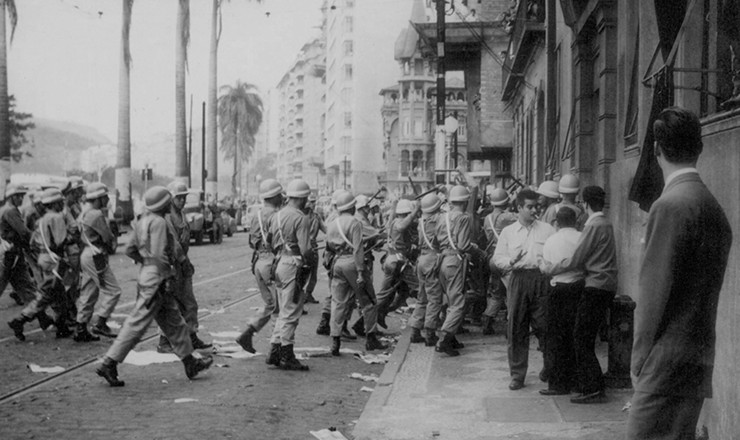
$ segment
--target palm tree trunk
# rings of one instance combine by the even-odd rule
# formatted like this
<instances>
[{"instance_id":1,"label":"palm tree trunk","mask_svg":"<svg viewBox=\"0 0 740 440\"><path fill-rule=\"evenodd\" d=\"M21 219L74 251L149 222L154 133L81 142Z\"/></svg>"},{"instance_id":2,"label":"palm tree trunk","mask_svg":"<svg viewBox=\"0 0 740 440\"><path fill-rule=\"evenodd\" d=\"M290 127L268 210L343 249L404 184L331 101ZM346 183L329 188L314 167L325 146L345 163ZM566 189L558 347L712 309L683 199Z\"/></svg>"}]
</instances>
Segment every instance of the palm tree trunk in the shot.
<instances>
[{"instance_id":1,"label":"palm tree trunk","mask_svg":"<svg viewBox=\"0 0 740 440\"><path fill-rule=\"evenodd\" d=\"M11 138L9 116L9 109L8 86L7 63L6 16L6 5L4 0L0 0L0 197L4 197L6 186L10 179L11 169Z\"/></svg>"},{"instance_id":2,"label":"palm tree trunk","mask_svg":"<svg viewBox=\"0 0 740 440\"><path fill-rule=\"evenodd\" d=\"M207 163L207 172L206 193L212 196L214 200L218 200L218 166L217 143L217 63L220 28L218 24L218 19L220 4L220 0L213 0L211 23L210 56L209 57L209 76L207 102L206 145L206 149L208 158Z\"/></svg>"},{"instance_id":3,"label":"palm tree trunk","mask_svg":"<svg viewBox=\"0 0 740 440\"><path fill-rule=\"evenodd\" d=\"M235 121L234 128L234 165L232 177L232 195L236 196L237 192L238 180L238 170L239 154L238 127L237 123Z\"/></svg>"},{"instance_id":4,"label":"palm tree trunk","mask_svg":"<svg viewBox=\"0 0 740 440\"><path fill-rule=\"evenodd\" d=\"M121 208L124 221L127 222L133 219L133 206L131 194L131 153L130 130L130 60L129 39L133 0L122 0L123 12L121 43L121 54L119 72L119 90L117 159L115 175L115 185L117 193L116 205Z\"/></svg>"},{"instance_id":5,"label":"palm tree trunk","mask_svg":"<svg viewBox=\"0 0 740 440\"><path fill-rule=\"evenodd\" d=\"M176 31L176 73L175 102L176 106L175 115L176 119L175 126L175 180L181 181L187 183L188 174L187 159L186 124L186 77L185 77L187 50L187 43L189 31L189 0L179 0Z\"/></svg>"}]
</instances>

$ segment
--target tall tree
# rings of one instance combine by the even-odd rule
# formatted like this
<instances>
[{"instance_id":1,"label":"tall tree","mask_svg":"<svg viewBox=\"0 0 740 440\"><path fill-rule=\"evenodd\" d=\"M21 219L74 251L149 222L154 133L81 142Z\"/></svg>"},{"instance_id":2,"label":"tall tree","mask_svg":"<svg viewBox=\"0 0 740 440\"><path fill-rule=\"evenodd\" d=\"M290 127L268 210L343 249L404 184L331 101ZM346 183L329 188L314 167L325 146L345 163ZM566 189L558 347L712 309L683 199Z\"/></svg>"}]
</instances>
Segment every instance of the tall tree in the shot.
<instances>
[{"instance_id":1,"label":"tall tree","mask_svg":"<svg viewBox=\"0 0 740 440\"><path fill-rule=\"evenodd\" d=\"M218 47L222 30L221 9L222 0L212 0L211 32L210 45L208 91L206 109L206 133L207 171L206 194L214 200L218 200L218 166L217 143L217 79Z\"/></svg>"},{"instance_id":2,"label":"tall tree","mask_svg":"<svg viewBox=\"0 0 740 440\"><path fill-rule=\"evenodd\" d=\"M176 31L176 54L175 115L176 119L175 124L175 179L187 183L189 171L188 166L186 118L186 82L187 48L190 37L190 4L189 0L179 0Z\"/></svg>"},{"instance_id":3,"label":"tall tree","mask_svg":"<svg viewBox=\"0 0 740 440\"><path fill-rule=\"evenodd\" d=\"M132 60L130 50L130 33L132 10L134 0L122 0L121 49L119 63L119 96L118 117L117 160L115 174L115 185L117 192L117 208L120 206L124 221L128 222L133 219L133 204L131 194L131 179L132 175L131 166L130 100L130 72Z\"/></svg>"},{"instance_id":4,"label":"tall tree","mask_svg":"<svg viewBox=\"0 0 740 440\"><path fill-rule=\"evenodd\" d=\"M10 41L12 42L18 18L17 12L14 0L0 0L0 115L0 197L4 197L6 186L10 179L11 169L11 146L12 138L10 120L10 105L8 93L7 54L6 27L6 12L11 26L11 36Z\"/></svg>"},{"instance_id":5,"label":"tall tree","mask_svg":"<svg viewBox=\"0 0 740 440\"><path fill-rule=\"evenodd\" d=\"M234 87L226 85L221 87L221 95L218 100L218 112L220 129L222 138L221 149L227 159L234 159L234 172L232 176L232 195L238 199L239 173L241 162L250 158L255 142L255 136L262 122L263 116L263 104L256 87L251 84L238 81Z\"/></svg>"}]
</instances>

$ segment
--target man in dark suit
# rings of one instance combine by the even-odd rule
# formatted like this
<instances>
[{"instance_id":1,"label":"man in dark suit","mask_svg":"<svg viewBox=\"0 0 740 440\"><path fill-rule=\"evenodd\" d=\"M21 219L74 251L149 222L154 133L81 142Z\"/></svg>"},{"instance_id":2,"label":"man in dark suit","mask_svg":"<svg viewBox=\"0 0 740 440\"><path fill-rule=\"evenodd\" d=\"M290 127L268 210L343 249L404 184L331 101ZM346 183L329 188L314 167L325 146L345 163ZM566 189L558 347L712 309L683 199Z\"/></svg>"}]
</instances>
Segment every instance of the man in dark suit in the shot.
<instances>
[{"instance_id":1,"label":"man in dark suit","mask_svg":"<svg viewBox=\"0 0 740 440\"><path fill-rule=\"evenodd\" d=\"M635 390L627 426L627 439L692 439L704 399L711 397L714 356L716 311L732 239L730 226L722 208L701 180L695 167L702 149L701 124L694 114L682 108L672 107L662 111L653 125L655 155L665 178L665 187L659 199L652 206L649 213L638 289L631 371Z\"/></svg>"}]
</instances>

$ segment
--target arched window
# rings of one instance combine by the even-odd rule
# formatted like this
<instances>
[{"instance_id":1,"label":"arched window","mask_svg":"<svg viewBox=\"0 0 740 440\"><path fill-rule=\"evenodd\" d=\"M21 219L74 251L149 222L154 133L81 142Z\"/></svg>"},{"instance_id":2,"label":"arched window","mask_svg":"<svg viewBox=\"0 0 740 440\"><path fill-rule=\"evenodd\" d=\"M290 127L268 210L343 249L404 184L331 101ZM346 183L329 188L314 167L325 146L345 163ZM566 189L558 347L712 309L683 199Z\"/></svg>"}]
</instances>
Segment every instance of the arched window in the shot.
<instances>
[{"instance_id":1,"label":"arched window","mask_svg":"<svg viewBox=\"0 0 740 440\"><path fill-rule=\"evenodd\" d=\"M423 152L420 150L416 150L413 152L411 168L414 175L424 172Z\"/></svg>"},{"instance_id":2,"label":"arched window","mask_svg":"<svg viewBox=\"0 0 740 440\"><path fill-rule=\"evenodd\" d=\"M405 150L401 150L401 176L407 176L409 171L409 151Z\"/></svg>"}]
</instances>

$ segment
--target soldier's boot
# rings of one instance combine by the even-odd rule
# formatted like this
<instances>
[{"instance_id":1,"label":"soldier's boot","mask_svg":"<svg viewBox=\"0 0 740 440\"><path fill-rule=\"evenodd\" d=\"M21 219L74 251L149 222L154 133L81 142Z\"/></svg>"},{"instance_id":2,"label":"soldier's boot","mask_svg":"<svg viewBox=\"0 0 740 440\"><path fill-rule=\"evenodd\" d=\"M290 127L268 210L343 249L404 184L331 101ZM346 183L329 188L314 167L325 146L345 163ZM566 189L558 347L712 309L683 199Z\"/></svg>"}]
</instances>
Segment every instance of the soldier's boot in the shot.
<instances>
[{"instance_id":1,"label":"soldier's boot","mask_svg":"<svg viewBox=\"0 0 740 440\"><path fill-rule=\"evenodd\" d=\"M19 316L8 322L8 326L12 329L16 338L20 341L25 341L25 336L23 332L25 323L32 320L22 315Z\"/></svg>"},{"instance_id":2,"label":"soldier's boot","mask_svg":"<svg viewBox=\"0 0 740 440\"><path fill-rule=\"evenodd\" d=\"M74 342L91 342L100 341L100 337L94 335L89 332L86 323L77 323L77 324L73 338Z\"/></svg>"},{"instance_id":3,"label":"soldier's boot","mask_svg":"<svg viewBox=\"0 0 740 440\"><path fill-rule=\"evenodd\" d=\"M402 307L408 306L406 301L408 297L408 292L399 290L388 308L388 311L394 311Z\"/></svg>"},{"instance_id":4,"label":"soldier's boot","mask_svg":"<svg viewBox=\"0 0 740 440\"><path fill-rule=\"evenodd\" d=\"M96 369L97 375L103 378L108 382L111 387L122 387L126 384L124 381L118 379L117 366L117 362L107 357L105 357L102 364Z\"/></svg>"},{"instance_id":5,"label":"soldier's boot","mask_svg":"<svg viewBox=\"0 0 740 440\"><path fill-rule=\"evenodd\" d=\"M200 350L205 349L212 348L213 345L211 343L207 343L201 340L197 335L197 333L191 333L190 336L191 341L193 348L193 349Z\"/></svg>"},{"instance_id":6,"label":"soldier's boot","mask_svg":"<svg viewBox=\"0 0 740 440\"><path fill-rule=\"evenodd\" d=\"M365 328L364 323L364 317L361 316L357 321L353 324L352 329L355 333L357 335L362 337L366 336Z\"/></svg>"},{"instance_id":7,"label":"soldier's boot","mask_svg":"<svg viewBox=\"0 0 740 440\"><path fill-rule=\"evenodd\" d=\"M341 332L341 337L350 340L356 340L358 336L356 336L349 331L347 321L345 321L342 327Z\"/></svg>"},{"instance_id":8,"label":"soldier's boot","mask_svg":"<svg viewBox=\"0 0 740 440\"><path fill-rule=\"evenodd\" d=\"M99 336L103 336L111 338L117 337L117 334L108 326L107 322L107 318L102 317L98 317L96 322L91 329L91 333Z\"/></svg>"},{"instance_id":9,"label":"soldier's boot","mask_svg":"<svg viewBox=\"0 0 740 440\"><path fill-rule=\"evenodd\" d=\"M280 351L281 345L278 343L271 343L271 349L268 355L266 360L266 364L276 366L280 366Z\"/></svg>"},{"instance_id":10,"label":"soldier's boot","mask_svg":"<svg viewBox=\"0 0 740 440\"><path fill-rule=\"evenodd\" d=\"M37 321L38 320L40 328L43 330L45 330L54 324L54 320L44 311L40 311L36 316Z\"/></svg>"},{"instance_id":11,"label":"soldier's boot","mask_svg":"<svg viewBox=\"0 0 740 440\"><path fill-rule=\"evenodd\" d=\"M250 353L254 354L256 351L253 346L252 339L255 332L254 328L248 326L246 330L240 334L236 341L244 350Z\"/></svg>"},{"instance_id":12,"label":"soldier's boot","mask_svg":"<svg viewBox=\"0 0 740 440\"><path fill-rule=\"evenodd\" d=\"M289 345L284 345L280 347L280 358L279 367L284 370L305 371L309 370L308 366L300 363L295 357L293 349L293 344Z\"/></svg>"},{"instance_id":13,"label":"soldier's boot","mask_svg":"<svg viewBox=\"0 0 740 440\"><path fill-rule=\"evenodd\" d=\"M413 343L420 343L425 342L425 340L421 333L421 330L417 328L411 328L410 342Z\"/></svg>"},{"instance_id":14,"label":"soldier's boot","mask_svg":"<svg viewBox=\"0 0 740 440\"><path fill-rule=\"evenodd\" d=\"M162 335L160 335L158 344L156 350L159 353L173 353L173 348L170 342L166 336Z\"/></svg>"},{"instance_id":15,"label":"soldier's boot","mask_svg":"<svg viewBox=\"0 0 740 440\"><path fill-rule=\"evenodd\" d=\"M430 347L435 347L438 341L438 338L434 329L430 328L426 328L426 331L425 346Z\"/></svg>"},{"instance_id":16,"label":"soldier's boot","mask_svg":"<svg viewBox=\"0 0 740 440\"><path fill-rule=\"evenodd\" d=\"M457 350L461 349L465 347L463 343L456 339L455 335L453 334L451 338L451 344L453 348Z\"/></svg>"},{"instance_id":17,"label":"soldier's boot","mask_svg":"<svg viewBox=\"0 0 740 440\"><path fill-rule=\"evenodd\" d=\"M332 345L331 350L331 355L334 356L340 356L340 353L341 337L333 337Z\"/></svg>"},{"instance_id":18,"label":"soldier's boot","mask_svg":"<svg viewBox=\"0 0 740 440\"><path fill-rule=\"evenodd\" d=\"M444 353L450 356L458 356L461 354L453 346L452 340L454 339L454 336L450 333L445 332L443 338L440 340L435 349L437 352Z\"/></svg>"},{"instance_id":19,"label":"soldier's boot","mask_svg":"<svg viewBox=\"0 0 740 440\"><path fill-rule=\"evenodd\" d=\"M66 338L73 335L74 331L69 328L67 321L67 317L62 314L59 315L55 321L56 333L55 337L58 339Z\"/></svg>"},{"instance_id":20,"label":"soldier's boot","mask_svg":"<svg viewBox=\"0 0 740 440\"><path fill-rule=\"evenodd\" d=\"M367 351L378 350L384 350L388 348L388 345L384 344L378 340L375 332L367 333L365 347Z\"/></svg>"},{"instance_id":21,"label":"soldier's boot","mask_svg":"<svg viewBox=\"0 0 740 440\"><path fill-rule=\"evenodd\" d=\"M190 354L182 359L187 377L191 379L195 378L199 372L203 371L209 368L213 362L213 358L211 356L207 356L202 358L197 358Z\"/></svg>"},{"instance_id":22,"label":"soldier's boot","mask_svg":"<svg viewBox=\"0 0 740 440\"><path fill-rule=\"evenodd\" d=\"M14 291L9 294L9 295L15 302L17 306L21 306L25 305L23 299L17 294L18 293Z\"/></svg>"},{"instance_id":23,"label":"soldier's boot","mask_svg":"<svg viewBox=\"0 0 740 440\"><path fill-rule=\"evenodd\" d=\"M308 292L306 298L305 303L306 303L316 304L320 302L314 297L312 292Z\"/></svg>"},{"instance_id":24,"label":"soldier's boot","mask_svg":"<svg viewBox=\"0 0 740 440\"><path fill-rule=\"evenodd\" d=\"M315 332L319 335L330 335L330 326L329 322L330 320L330 313L322 313L322 316L319 324Z\"/></svg>"},{"instance_id":25,"label":"soldier's boot","mask_svg":"<svg viewBox=\"0 0 740 440\"><path fill-rule=\"evenodd\" d=\"M494 323L494 319L491 317L484 315L482 315L481 320L482 334L485 335L493 335L494 333L494 329L493 327Z\"/></svg>"}]
</instances>

